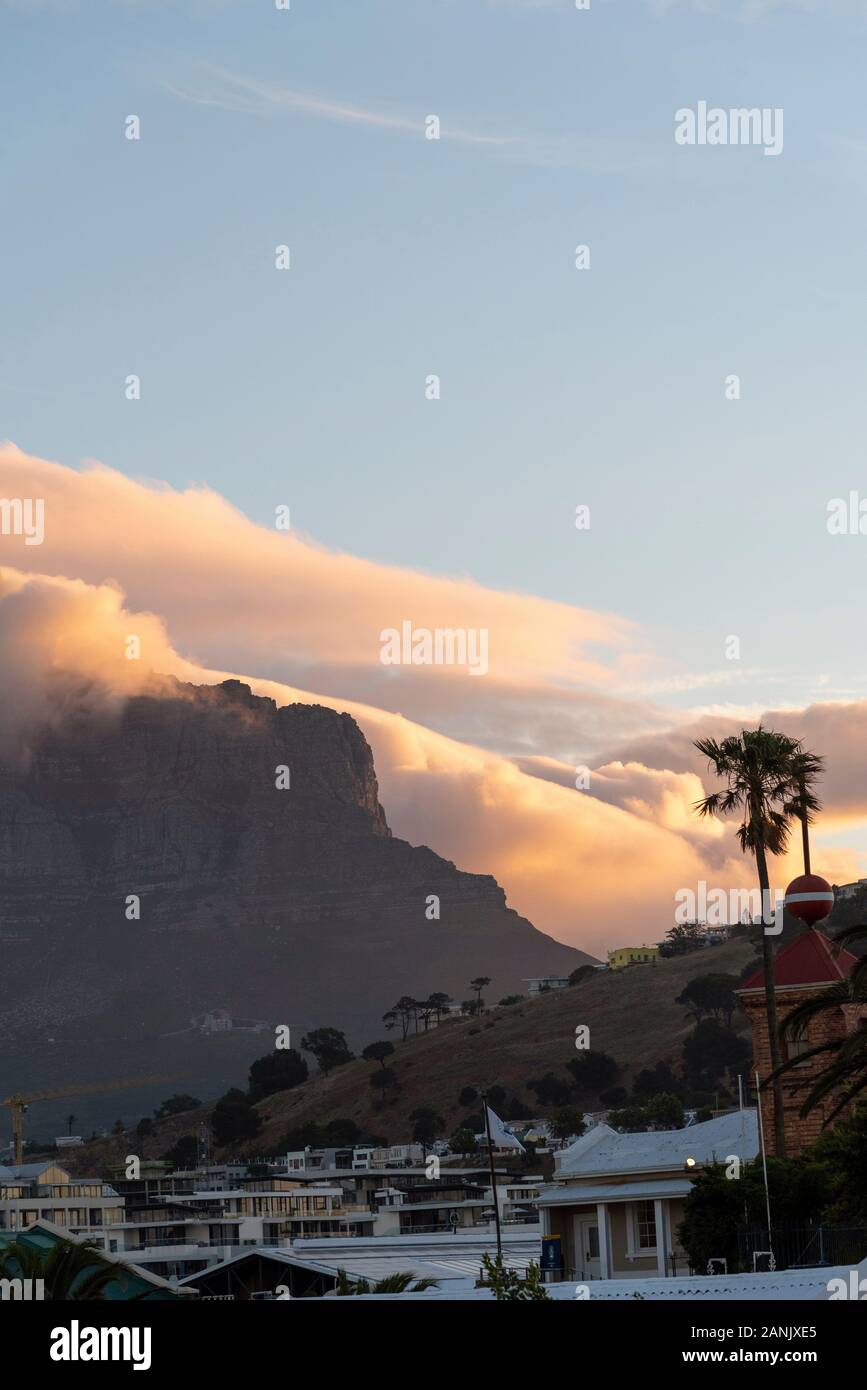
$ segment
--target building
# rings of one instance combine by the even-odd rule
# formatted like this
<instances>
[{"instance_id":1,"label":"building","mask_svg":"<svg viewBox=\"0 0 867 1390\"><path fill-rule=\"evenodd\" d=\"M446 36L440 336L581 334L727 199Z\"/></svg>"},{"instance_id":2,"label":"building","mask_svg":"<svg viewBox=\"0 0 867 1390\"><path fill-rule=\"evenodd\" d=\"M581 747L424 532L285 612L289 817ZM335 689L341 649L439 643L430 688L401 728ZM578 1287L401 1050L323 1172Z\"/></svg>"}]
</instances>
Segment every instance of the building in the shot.
<instances>
[{"instance_id":1,"label":"building","mask_svg":"<svg viewBox=\"0 0 867 1390\"><path fill-rule=\"evenodd\" d=\"M74 1178L55 1161L49 1159L20 1165L0 1166L0 1234L19 1232L39 1221L48 1222L61 1232L86 1237L109 1249L108 1232L124 1219L124 1200L113 1187L97 1178Z\"/></svg>"},{"instance_id":2,"label":"building","mask_svg":"<svg viewBox=\"0 0 867 1390\"><path fill-rule=\"evenodd\" d=\"M753 1160L760 1151L756 1111L743 1109L681 1130L622 1134L601 1123L556 1156L555 1185L543 1188L538 1199L542 1236L559 1236L564 1278L578 1282L687 1274L688 1260L678 1243L677 1229L683 1215L683 1204L695 1178L707 1164L738 1158L744 1164Z\"/></svg>"},{"instance_id":3,"label":"building","mask_svg":"<svg viewBox=\"0 0 867 1390\"><path fill-rule=\"evenodd\" d=\"M524 980L528 987L528 994L532 996L548 991L568 988L570 982L568 977L546 976L548 977L535 977Z\"/></svg>"},{"instance_id":4,"label":"building","mask_svg":"<svg viewBox=\"0 0 867 1390\"><path fill-rule=\"evenodd\" d=\"M867 879L863 878L852 883L841 885L834 885L835 900L844 900L853 898L862 892L867 891Z\"/></svg>"},{"instance_id":5,"label":"building","mask_svg":"<svg viewBox=\"0 0 867 1390\"><path fill-rule=\"evenodd\" d=\"M820 931L813 926L800 933L774 956L774 984L779 1024L799 1005L818 996L831 986L847 979L858 959L849 952L838 948ZM827 1060L822 1057L807 1059L782 1077L784 1123L788 1156L797 1156L817 1141L824 1122L840 1098L839 1090L829 1094L803 1119L798 1113L805 1097ZM867 1004L842 1003L811 1020L802 1037L782 1043L783 1061L809 1051L812 1047L848 1036L867 1023ZM747 978L736 992L752 1026L753 1065L763 1081L772 1072L765 1000L765 975L762 967ZM770 1087L762 1092L763 1131L768 1154L776 1153L773 1094Z\"/></svg>"},{"instance_id":6,"label":"building","mask_svg":"<svg viewBox=\"0 0 867 1390\"><path fill-rule=\"evenodd\" d=\"M608 952L608 964L610 969L618 970L632 965L653 962L659 957L659 946L646 944L641 946L623 947Z\"/></svg>"}]
</instances>

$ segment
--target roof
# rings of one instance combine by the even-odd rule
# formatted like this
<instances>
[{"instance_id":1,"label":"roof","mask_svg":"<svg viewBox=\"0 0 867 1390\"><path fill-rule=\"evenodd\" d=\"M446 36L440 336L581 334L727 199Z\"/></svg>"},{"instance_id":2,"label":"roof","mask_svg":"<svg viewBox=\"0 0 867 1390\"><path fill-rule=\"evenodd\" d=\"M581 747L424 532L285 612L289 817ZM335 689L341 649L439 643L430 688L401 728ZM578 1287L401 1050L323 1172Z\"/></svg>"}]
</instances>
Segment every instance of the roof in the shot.
<instances>
[{"instance_id":1,"label":"roof","mask_svg":"<svg viewBox=\"0 0 867 1390\"><path fill-rule=\"evenodd\" d=\"M829 1288L830 1280L839 1279L849 1286L854 1271L849 1266L800 1270L777 1271L772 1273L690 1276L669 1278L641 1277L630 1279L593 1280L585 1285L589 1295L588 1302L645 1300L684 1303L711 1301L828 1301L831 1297ZM423 1298L492 1301L491 1290L447 1285L423 1294L406 1293L398 1295L356 1295L353 1302L360 1298L376 1301L395 1299L412 1302ZM546 1285L546 1293L555 1301L576 1301L576 1282L569 1280ZM858 1268L859 1278L867 1277L867 1259ZM341 1304L345 1300L328 1298L327 1303Z\"/></svg>"},{"instance_id":2,"label":"roof","mask_svg":"<svg viewBox=\"0 0 867 1390\"><path fill-rule=\"evenodd\" d=\"M54 1159L40 1161L17 1165L0 1165L0 1182L26 1182L31 1181L48 1169L59 1166ZM78 1179L77 1181L88 1181L87 1179ZM90 1181L101 1181L98 1179L92 1179Z\"/></svg>"},{"instance_id":3,"label":"roof","mask_svg":"<svg viewBox=\"0 0 867 1390\"><path fill-rule=\"evenodd\" d=\"M686 1197L692 1188L692 1181L687 1177L633 1183L583 1184L579 1187L574 1184L561 1184L543 1189L537 1200L537 1206L574 1205L587 1202L651 1200L661 1198Z\"/></svg>"},{"instance_id":4,"label":"roof","mask_svg":"<svg viewBox=\"0 0 867 1390\"><path fill-rule=\"evenodd\" d=\"M364 1278L374 1282L400 1271L409 1271L417 1278L434 1278L451 1289L471 1289L479 1275L483 1254L496 1255L496 1240L493 1234L444 1233L415 1236L326 1238L296 1240L291 1247L248 1246L230 1257L182 1280L180 1284L194 1286L226 1266L253 1257L285 1265L295 1265L322 1273L335 1274L343 1268L350 1278ZM537 1230L530 1235L503 1231L502 1238L505 1264L524 1273L531 1260L538 1262L540 1255L540 1238Z\"/></svg>"},{"instance_id":5,"label":"roof","mask_svg":"<svg viewBox=\"0 0 867 1390\"><path fill-rule=\"evenodd\" d=\"M774 961L774 988L796 988L814 984L827 985L846 979L857 962L857 958L849 951L839 948L825 934L810 926L777 952ZM763 989L765 984L765 972L763 966L746 978L736 992L740 994Z\"/></svg>"},{"instance_id":6,"label":"roof","mask_svg":"<svg viewBox=\"0 0 867 1390\"><path fill-rule=\"evenodd\" d=\"M175 1285L143 1268L128 1261L125 1257L99 1249L94 1251L94 1265L105 1263L116 1267L116 1277L106 1287L102 1295L104 1299L114 1301L136 1300L141 1301L171 1299L190 1296L190 1290L180 1291ZM89 1237L77 1236L47 1220L41 1218L22 1231L0 1231L0 1249L16 1244L27 1246L47 1254L60 1243L87 1244Z\"/></svg>"},{"instance_id":7,"label":"roof","mask_svg":"<svg viewBox=\"0 0 867 1390\"><path fill-rule=\"evenodd\" d=\"M603 1123L596 1126L559 1155L561 1161L555 1172L555 1178L592 1176L602 1174L609 1179L614 1175L654 1171L668 1168L682 1170L690 1157L699 1165L721 1160L735 1153L745 1162L755 1158L759 1150L758 1126L755 1109L747 1109L720 1116L709 1121L676 1130L632 1133L619 1133Z\"/></svg>"}]
</instances>

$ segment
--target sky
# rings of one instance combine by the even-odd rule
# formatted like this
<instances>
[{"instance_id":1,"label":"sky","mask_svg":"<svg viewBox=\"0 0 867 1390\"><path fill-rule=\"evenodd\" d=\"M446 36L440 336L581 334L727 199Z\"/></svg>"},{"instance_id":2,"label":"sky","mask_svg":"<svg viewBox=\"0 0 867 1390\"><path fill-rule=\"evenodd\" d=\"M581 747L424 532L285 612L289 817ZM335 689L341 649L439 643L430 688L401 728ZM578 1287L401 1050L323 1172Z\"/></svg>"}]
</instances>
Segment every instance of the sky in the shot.
<instances>
[{"instance_id":1,"label":"sky","mask_svg":"<svg viewBox=\"0 0 867 1390\"><path fill-rule=\"evenodd\" d=\"M394 831L501 880L513 905L558 937L601 950L644 914L651 939L670 916L673 890L705 873L731 884L751 881L727 831L695 825L691 807L704 775L689 738L767 716L829 754L825 816L815 835L829 877L867 873L867 810L858 788L866 684L861 641L867 536L829 533L828 504L867 492L863 452L865 293L861 268L867 170L867 122L860 99L867 3L643 0L427 0L198 0L0 0L0 439L0 495L46 498L45 544L0 534L7 699L61 659L104 669L117 623L144 613L163 670L231 673L355 711L375 750L383 800ZM403 621L490 631L489 671L382 666L378 633ZM699 106L782 110L784 147L678 145L675 112ZM25 589L45 643L44 660L13 659ZM279 506L291 507L291 533L274 530ZM575 790L575 765L592 767L589 789ZM576 269L576 245L590 247L590 268ZM129 374L140 377L140 399L126 399ZM289 247L289 269L275 268L276 247ZM589 507L589 529L575 527L577 506Z\"/></svg>"}]
</instances>

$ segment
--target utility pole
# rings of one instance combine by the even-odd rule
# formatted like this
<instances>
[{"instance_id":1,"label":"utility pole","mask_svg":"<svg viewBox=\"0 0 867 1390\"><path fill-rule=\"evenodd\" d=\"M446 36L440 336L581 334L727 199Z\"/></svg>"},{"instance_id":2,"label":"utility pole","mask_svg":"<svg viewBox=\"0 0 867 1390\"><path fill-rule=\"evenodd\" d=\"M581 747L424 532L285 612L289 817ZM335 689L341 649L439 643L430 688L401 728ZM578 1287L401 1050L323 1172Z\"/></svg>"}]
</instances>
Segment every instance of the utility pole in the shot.
<instances>
[{"instance_id":1,"label":"utility pole","mask_svg":"<svg viewBox=\"0 0 867 1390\"><path fill-rule=\"evenodd\" d=\"M773 1242L771 1224L771 1209L767 1170L767 1165L762 1116L761 1095L761 1085L758 1070L755 1074L758 1115L758 1124L761 1147L768 1228L768 1241L772 1267L775 1268L775 1260L773 1252Z\"/></svg>"},{"instance_id":2,"label":"utility pole","mask_svg":"<svg viewBox=\"0 0 867 1390\"><path fill-rule=\"evenodd\" d=\"M806 784L803 777L799 783L801 806L800 814L802 834L804 873L811 874L811 868L809 838L808 815L806 804Z\"/></svg>"},{"instance_id":3,"label":"utility pole","mask_svg":"<svg viewBox=\"0 0 867 1390\"><path fill-rule=\"evenodd\" d=\"M499 1209L496 1186L496 1178L493 1154L493 1148L490 1124L487 1092L483 1090L482 1095L484 1107L485 1127L487 1140L493 1205L495 1220L498 1260L502 1261L502 1242Z\"/></svg>"}]
</instances>

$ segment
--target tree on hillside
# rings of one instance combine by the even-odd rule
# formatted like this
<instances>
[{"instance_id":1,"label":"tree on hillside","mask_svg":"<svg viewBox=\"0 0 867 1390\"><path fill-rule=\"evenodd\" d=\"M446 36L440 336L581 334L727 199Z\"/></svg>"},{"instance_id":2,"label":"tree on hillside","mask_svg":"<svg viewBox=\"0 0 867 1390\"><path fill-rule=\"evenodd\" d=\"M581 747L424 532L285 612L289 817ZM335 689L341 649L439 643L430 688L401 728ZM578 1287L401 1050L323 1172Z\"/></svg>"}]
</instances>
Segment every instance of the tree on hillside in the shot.
<instances>
[{"instance_id":1,"label":"tree on hillside","mask_svg":"<svg viewBox=\"0 0 867 1390\"><path fill-rule=\"evenodd\" d=\"M504 1007L513 1005L524 1000L525 996L518 994L506 995L498 1001L500 1007Z\"/></svg>"},{"instance_id":2,"label":"tree on hillside","mask_svg":"<svg viewBox=\"0 0 867 1390\"><path fill-rule=\"evenodd\" d=\"M575 986L581 984L585 979L589 979L597 974L596 968L592 965L588 964L584 964L571 972L568 978L570 986Z\"/></svg>"},{"instance_id":3,"label":"tree on hillside","mask_svg":"<svg viewBox=\"0 0 867 1390\"><path fill-rule=\"evenodd\" d=\"M634 1105L618 1110L613 1110L609 1112L607 1123L616 1130L629 1133L645 1131L648 1127L647 1112L643 1106Z\"/></svg>"},{"instance_id":4,"label":"tree on hillside","mask_svg":"<svg viewBox=\"0 0 867 1390\"><path fill-rule=\"evenodd\" d=\"M722 740L698 739L693 746L706 757L712 772L726 784L723 790L710 794L695 804L699 815L724 819L733 814L742 818L737 834L742 852L754 855L765 916L770 904L770 884L767 855L782 855L787 848L791 819L800 817L805 826L820 807L812 789L822 769L822 759L804 750L799 741L759 726L754 730L746 730ZM767 921L762 932L766 1012L772 1076L775 1146L778 1157L786 1154L783 1096L780 1077L781 1053L774 984L774 938L769 934Z\"/></svg>"},{"instance_id":5,"label":"tree on hillside","mask_svg":"<svg viewBox=\"0 0 867 1390\"><path fill-rule=\"evenodd\" d=\"M426 1006L439 1023L444 1014L447 1013L449 1005L453 1002L450 996L442 992L434 992L428 998L426 1002Z\"/></svg>"},{"instance_id":6,"label":"tree on hillside","mask_svg":"<svg viewBox=\"0 0 867 1390\"><path fill-rule=\"evenodd\" d=\"M372 1088L380 1092L381 1098L384 1102L388 1090L395 1087L397 1083L397 1078L395 1073L392 1069L383 1066L379 1069L374 1071L370 1076L369 1083Z\"/></svg>"},{"instance_id":7,"label":"tree on hillside","mask_svg":"<svg viewBox=\"0 0 867 1390\"><path fill-rule=\"evenodd\" d=\"M182 1135L175 1144L161 1155L162 1160L171 1164L176 1169L181 1171L195 1168L199 1160L199 1146L197 1138L193 1135Z\"/></svg>"},{"instance_id":8,"label":"tree on hillside","mask_svg":"<svg viewBox=\"0 0 867 1390\"><path fill-rule=\"evenodd\" d=\"M734 992L740 982L735 975L717 972L710 972L698 976L689 981L675 1002L684 1005L695 1022L701 1022L704 1017L713 1017L731 1027L732 1017L739 1004Z\"/></svg>"},{"instance_id":9,"label":"tree on hillside","mask_svg":"<svg viewBox=\"0 0 867 1390\"><path fill-rule=\"evenodd\" d=\"M572 1073L579 1098L598 1097L600 1091L610 1088L617 1081L620 1069L615 1059L603 1051L590 1049L581 1052L567 1063L567 1069Z\"/></svg>"},{"instance_id":10,"label":"tree on hillside","mask_svg":"<svg viewBox=\"0 0 867 1390\"><path fill-rule=\"evenodd\" d=\"M301 1045L302 1049L310 1052L316 1059L321 1071L325 1073L352 1060L354 1055L349 1048L344 1033L334 1027L322 1027L312 1031L302 1038Z\"/></svg>"},{"instance_id":11,"label":"tree on hillside","mask_svg":"<svg viewBox=\"0 0 867 1390\"><path fill-rule=\"evenodd\" d=\"M683 1054L685 1073L692 1089L712 1091L727 1071L732 1081L739 1074L746 1074L751 1056L751 1049L744 1039L714 1019L706 1019L697 1025L690 1036L683 1042Z\"/></svg>"},{"instance_id":12,"label":"tree on hillside","mask_svg":"<svg viewBox=\"0 0 867 1390\"><path fill-rule=\"evenodd\" d=\"M233 1087L216 1104L212 1113L211 1126L216 1144L220 1147L244 1141L253 1137L261 1131L262 1124L261 1117L253 1107L249 1097L239 1089Z\"/></svg>"},{"instance_id":13,"label":"tree on hillside","mask_svg":"<svg viewBox=\"0 0 867 1390\"><path fill-rule=\"evenodd\" d=\"M337 1117L327 1122L322 1132L322 1139L324 1147L354 1144L362 1139L362 1132L355 1121L347 1117Z\"/></svg>"},{"instance_id":14,"label":"tree on hillside","mask_svg":"<svg viewBox=\"0 0 867 1390\"><path fill-rule=\"evenodd\" d=\"M250 1066L248 1082L248 1095L254 1103L270 1095L290 1089L304 1082L308 1076L308 1065L296 1049L278 1049L254 1061Z\"/></svg>"},{"instance_id":15,"label":"tree on hillside","mask_svg":"<svg viewBox=\"0 0 867 1390\"><path fill-rule=\"evenodd\" d=\"M555 1106L560 1107L569 1103L572 1093L572 1088L569 1082L549 1071L539 1078L529 1079L526 1083L527 1089L533 1092L539 1105L546 1108Z\"/></svg>"},{"instance_id":16,"label":"tree on hillside","mask_svg":"<svg viewBox=\"0 0 867 1390\"><path fill-rule=\"evenodd\" d=\"M582 1110L573 1106L566 1106L557 1108L553 1113L550 1124L551 1131L555 1138L563 1140L573 1137L580 1137L585 1132L586 1126Z\"/></svg>"},{"instance_id":17,"label":"tree on hillside","mask_svg":"<svg viewBox=\"0 0 867 1390\"><path fill-rule=\"evenodd\" d=\"M457 1129L449 1141L449 1148L452 1154L476 1154L480 1148L472 1130L464 1126Z\"/></svg>"},{"instance_id":18,"label":"tree on hillside","mask_svg":"<svg viewBox=\"0 0 867 1390\"><path fill-rule=\"evenodd\" d=\"M633 1077L632 1094L637 1100L646 1101L652 1096L664 1093L682 1095L684 1089L682 1081L677 1077L668 1062L658 1062L654 1068L647 1068L640 1071Z\"/></svg>"},{"instance_id":19,"label":"tree on hillside","mask_svg":"<svg viewBox=\"0 0 867 1390\"><path fill-rule=\"evenodd\" d=\"M362 1056L365 1060L376 1061L380 1063L381 1068L385 1069L385 1059L394 1054L395 1050L394 1045L387 1040L373 1042L369 1044L363 1049Z\"/></svg>"},{"instance_id":20,"label":"tree on hillside","mask_svg":"<svg viewBox=\"0 0 867 1390\"><path fill-rule=\"evenodd\" d=\"M680 956L703 948L705 943L703 924L693 921L682 923L676 923L666 934L666 940L665 954L669 956Z\"/></svg>"},{"instance_id":21,"label":"tree on hillside","mask_svg":"<svg viewBox=\"0 0 867 1390\"><path fill-rule=\"evenodd\" d=\"M491 983L491 978L479 976L470 981L470 988L476 992L476 998L477 1012L481 1012L483 1005L481 994L482 990Z\"/></svg>"},{"instance_id":22,"label":"tree on hillside","mask_svg":"<svg viewBox=\"0 0 867 1390\"><path fill-rule=\"evenodd\" d=\"M200 1107L202 1102L195 1097L187 1094L176 1093L162 1102L154 1111L154 1119L160 1119L176 1115Z\"/></svg>"},{"instance_id":23,"label":"tree on hillside","mask_svg":"<svg viewBox=\"0 0 867 1390\"><path fill-rule=\"evenodd\" d=\"M458 1098L458 1104L463 1107L469 1106L475 1103L478 1098L478 1092L473 1086L464 1086L460 1092Z\"/></svg>"},{"instance_id":24,"label":"tree on hillside","mask_svg":"<svg viewBox=\"0 0 867 1390\"><path fill-rule=\"evenodd\" d=\"M661 1093L650 1098L646 1106L646 1113L649 1125L658 1130L670 1130L683 1128L684 1122L684 1110L682 1101L677 1095Z\"/></svg>"},{"instance_id":25,"label":"tree on hillside","mask_svg":"<svg viewBox=\"0 0 867 1390\"><path fill-rule=\"evenodd\" d=\"M394 1006L383 1015L383 1021L387 1029L391 1029L398 1025L401 1029L402 1040L406 1040L411 1024L416 1015L417 1003L411 996L403 995Z\"/></svg>"},{"instance_id":26,"label":"tree on hillside","mask_svg":"<svg viewBox=\"0 0 867 1390\"><path fill-rule=\"evenodd\" d=\"M409 1117L412 1127L412 1137L414 1141L426 1146L441 1134L445 1125L444 1120L432 1109L428 1107L419 1107L412 1112Z\"/></svg>"}]
</instances>

